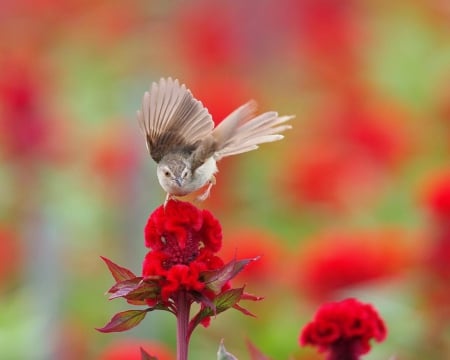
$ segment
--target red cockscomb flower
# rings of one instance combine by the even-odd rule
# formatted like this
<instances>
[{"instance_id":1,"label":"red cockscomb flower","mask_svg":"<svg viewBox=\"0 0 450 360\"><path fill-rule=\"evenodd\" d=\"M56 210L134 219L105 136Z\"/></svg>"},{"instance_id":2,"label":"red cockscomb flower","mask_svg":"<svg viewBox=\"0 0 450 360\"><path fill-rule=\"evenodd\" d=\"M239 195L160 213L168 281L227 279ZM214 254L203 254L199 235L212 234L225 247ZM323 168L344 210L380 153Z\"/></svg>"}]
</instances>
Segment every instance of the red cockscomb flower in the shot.
<instances>
[{"instance_id":1,"label":"red cockscomb flower","mask_svg":"<svg viewBox=\"0 0 450 360\"><path fill-rule=\"evenodd\" d=\"M267 287L267 279L272 278L274 273L281 274L284 270L279 260L287 257L286 256L281 239L261 229L253 228L241 228L243 229L233 230L231 234L227 236L227 240L224 244L221 254L224 259L232 259L236 257L252 258L259 257L257 261L253 262L240 276L238 280L242 283L260 283ZM281 282L285 278L280 275L277 279Z\"/></svg>"},{"instance_id":2,"label":"red cockscomb flower","mask_svg":"<svg viewBox=\"0 0 450 360\"><path fill-rule=\"evenodd\" d=\"M450 170L445 170L429 179L423 188L422 193L422 200L424 207L428 210L435 220L439 221L442 220L446 222L450 219Z\"/></svg>"},{"instance_id":3,"label":"red cockscomb flower","mask_svg":"<svg viewBox=\"0 0 450 360\"><path fill-rule=\"evenodd\" d=\"M289 198L297 204L317 204L335 210L348 209L377 199L378 190L381 190L385 180L403 164L413 149L411 137L405 126L407 116L397 106L381 101L371 103L358 94L350 93L336 99L335 106L327 106L325 111L318 115L309 141L305 141L299 152L297 144L292 154L295 154L287 165L289 176L284 181L289 192Z\"/></svg>"},{"instance_id":4,"label":"red cockscomb flower","mask_svg":"<svg viewBox=\"0 0 450 360\"><path fill-rule=\"evenodd\" d=\"M361 355L370 351L370 340L374 339L380 342L385 339L387 331L384 323L377 312L372 305L362 303L355 299L351 298L338 302L333 302L322 305L315 315L314 320L306 325L301 332L299 340L302 346L310 345L318 347L319 352L327 352L326 360L358 360Z\"/></svg>"},{"instance_id":5,"label":"red cockscomb flower","mask_svg":"<svg viewBox=\"0 0 450 360\"><path fill-rule=\"evenodd\" d=\"M143 264L142 276L136 276L130 270L120 267L107 259L103 258L117 282L108 292L111 294L110 299L124 297L130 304L151 306L143 310L131 310L116 314L106 326L98 330L104 332L125 331L137 325L145 316L147 312L155 310L166 310L177 316L178 323L183 325L188 338L196 326L200 324L207 326L211 317L232 307L248 315L252 315L237 303L241 300L259 300L260 298L244 293L244 287L231 289L230 280L242 270L253 259L233 260L226 264L215 254L220 250L222 242L222 230L220 224L208 210L201 210L186 202L170 200L163 206L158 207L150 216L145 228L145 245L152 249L146 254ZM200 303L200 310L193 318L189 317L192 302Z\"/></svg>"},{"instance_id":6,"label":"red cockscomb flower","mask_svg":"<svg viewBox=\"0 0 450 360\"><path fill-rule=\"evenodd\" d=\"M406 243L407 234L398 230L384 230L373 232L345 232L325 234L313 239L310 245L302 248L300 256L294 260L298 265L298 269L295 273L294 281L302 296L306 294L316 299L325 300L332 298L336 293L348 287L366 284L381 279L392 278L400 275L413 265L416 255L417 257L415 246L411 246L411 242Z\"/></svg>"},{"instance_id":7,"label":"red cockscomb flower","mask_svg":"<svg viewBox=\"0 0 450 360\"><path fill-rule=\"evenodd\" d=\"M422 202L429 215L429 221L425 235L427 249L422 253L423 259L423 266L429 279L426 283L426 293L433 305L430 308L439 313L438 317L440 322L445 315L446 318L450 317L450 312L447 305L450 300L450 292L448 286L450 279L450 204L450 171L446 169L432 176L426 183L422 191Z\"/></svg>"}]
</instances>

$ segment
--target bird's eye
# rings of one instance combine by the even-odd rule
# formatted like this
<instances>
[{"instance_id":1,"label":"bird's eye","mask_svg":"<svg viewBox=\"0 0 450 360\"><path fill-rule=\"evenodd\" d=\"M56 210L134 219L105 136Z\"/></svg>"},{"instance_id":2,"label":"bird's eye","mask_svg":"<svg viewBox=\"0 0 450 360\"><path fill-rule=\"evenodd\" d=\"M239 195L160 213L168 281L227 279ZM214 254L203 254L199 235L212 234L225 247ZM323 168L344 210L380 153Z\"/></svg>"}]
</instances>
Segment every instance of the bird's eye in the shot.
<instances>
[{"instance_id":1,"label":"bird's eye","mask_svg":"<svg viewBox=\"0 0 450 360\"><path fill-rule=\"evenodd\" d=\"M170 172L169 171L165 171L164 175L167 177L171 176L170 175Z\"/></svg>"},{"instance_id":2,"label":"bird's eye","mask_svg":"<svg viewBox=\"0 0 450 360\"><path fill-rule=\"evenodd\" d=\"M183 171L182 177L185 178L187 177L188 173L186 170L184 173Z\"/></svg>"}]
</instances>

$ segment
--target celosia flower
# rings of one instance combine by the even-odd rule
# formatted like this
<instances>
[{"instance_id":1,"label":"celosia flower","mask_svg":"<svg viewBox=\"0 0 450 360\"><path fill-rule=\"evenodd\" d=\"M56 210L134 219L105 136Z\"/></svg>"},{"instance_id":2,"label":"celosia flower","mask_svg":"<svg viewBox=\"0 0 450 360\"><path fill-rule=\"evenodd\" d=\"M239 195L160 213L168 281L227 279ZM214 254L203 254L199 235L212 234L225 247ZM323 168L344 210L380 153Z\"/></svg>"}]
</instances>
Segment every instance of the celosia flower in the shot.
<instances>
[{"instance_id":1,"label":"celosia flower","mask_svg":"<svg viewBox=\"0 0 450 360\"><path fill-rule=\"evenodd\" d=\"M413 148L411 138L405 126L405 113L394 104L383 102L370 103L361 96L350 93L335 99L334 106L326 106L327 109L316 117L309 141L304 142L299 152L298 145L292 151L293 155L287 165L289 176L285 178L286 188L289 192L289 198L298 203L317 204L328 207L332 210L355 209L355 204L361 206L366 202L376 200L385 180L390 176L390 172L402 165Z\"/></svg>"},{"instance_id":2,"label":"celosia flower","mask_svg":"<svg viewBox=\"0 0 450 360\"><path fill-rule=\"evenodd\" d=\"M109 290L110 298L123 297L131 304L142 305L146 304L151 307L143 310L131 310L116 314L106 326L99 330L103 332L111 332L127 330L135 326L144 318L146 313L153 310L166 310L176 315L179 322L185 322L187 339L198 324L208 326L210 317L233 307L247 315L252 315L237 304L241 300L259 300L259 298L244 293L244 287L231 289L230 280L246 266L253 259L233 260L226 264L215 254L220 250L222 242L222 230L220 224L208 210L201 210L186 202L171 200L151 213L145 228L145 245L151 249L144 258L142 276L138 277L129 270L121 267L104 258L117 283ZM194 302L200 303L200 311L188 323L190 306Z\"/></svg>"},{"instance_id":3,"label":"celosia flower","mask_svg":"<svg viewBox=\"0 0 450 360\"><path fill-rule=\"evenodd\" d=\"M413 265L417 250L411 245L411 241L405 242L408 237L402 230L388 230L364 232L335 232L320 235L310 240L310 245L301 248L300 255L293 260L297 265L297 269L294 273L294 282L302 296L308 295L315 299L322 300L327 300L333 297L336 293L347 287L362 285L381 279L392 278L400 275Z\"/></svg>"},{"instance_id":4,"label":"celosia flower","mask_svg":"<svg viewBox=\"0 0 450 360\"><path fill-rule=\"evenodd\" d=\"M309 345L316 346L320 352L327 352L326 360L355 360L359 359L361 355L370 351L370 340L374 339L380 342L385 339L387 331L384 323L377 312L372 305L362 303L355 299L351 298L338 302L333 302L322 305L315 315L313 321L307 324L301 332L299 340L301 345Z\"/></svg>"},{"instance_id":5,"label":"celosia flower","mask_svg":"<svg viewBox=\"0 0 450 360\"><path fill-rule=\"evenodd\" d=\"M436 175L435 175L426 183L422 192L423 202L425 207L430 213L433 216L434 220L447 222L450 217L450 171L448 170Z\"/></svg>"},{"instance_id":6,"label":"celosia flower","mask_svg":"<svg viewBox=\"0 0 450 360\"><path fill-rule=\"evenodd\" d=\"M422 201L424 206L428 212L429 218L429 223L425 232L426 248L422 253L423 259L423 268L427 277L425 284L426 289L425 293L432 304L429 308L438 313L438 322L440 323L444 317L449 319L450 313L447 306L450 300L450 291L448 286L450 279L450 213L450 171L446 169L432 176L426 183L422 192Z\"/></svg>"},{"instance_id":7,"label":"celosia flower","mask_svg":"<svg viewBox=\"0 0 450 360\"><path fill-rule=\"evenodd\" d=\"M46 156L49 152L51 136L50 135L51 128L48 115L45 108L43 98L42 84L38 81L38 77L34 74L39 69L33 69L31 65L22 61L16 61L16 59L0 61L2 68L0 76L0 132L1 148L8 155L17 159L39 160L41 156Z\"/></svg>"},{"instance_id":8,"label":"celosia flower","mask_svg":"<svg viewBox=\"0 0 450 360\"><path fill-rule=\"evenodd\" d=\"M219 222L206 210L199 210L188 202L169 201L165 207L161 206L152 213L145 228L145 244L152 249L144 259L143 268L143 274L144 278L158 279L158 284L161 290L160 298L150 299L150 303L156 301L167 302L171 296L181 289L200 292L205 288L205 284L200 275L204 271L217 269L223 266L222 260L213 254L221 248L222 232Z\"/></svg>"},{"instance_id":9,"label":"celosia flower","mask_svg":"<svg viewBox=\"0 0 450 360\"><path fill-rule=\"evenodd\" d=\"M244 228L240 229L234 229L227 238L220 255L225 259L232 259L237 256L239 257L252 258L259 257L259 259L248 266L245 271L240 275L239 280L242 283L260 283L265 286L269 286L267 279L273 277L273 280L280 282L285 280L285 276L272 277L274 273L280 274L284 272L283 264L280 264L279 259L285 259L286 255L284 250L282 241L274 235L261 229L253 228ZM270 284L275 283L271 280Z\"/></svg>"}]
</instances>

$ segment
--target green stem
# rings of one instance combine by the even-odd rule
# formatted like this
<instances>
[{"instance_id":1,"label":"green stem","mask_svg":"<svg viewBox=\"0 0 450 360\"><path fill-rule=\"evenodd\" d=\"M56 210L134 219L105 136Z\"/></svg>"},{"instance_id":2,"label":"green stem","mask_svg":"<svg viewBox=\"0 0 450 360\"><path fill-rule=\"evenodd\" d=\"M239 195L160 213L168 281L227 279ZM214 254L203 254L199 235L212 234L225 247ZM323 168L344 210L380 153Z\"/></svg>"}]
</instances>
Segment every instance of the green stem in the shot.
<instances>
[{"instance_id":1,"label":"green stem","mask_svg":"<svg viewBox=\"0 0 450 360\"><path fill-rule=\"evenodd\" d=\"M188 352L189 338L188 331L190 312L190 307L191 305L186 292L180 289L175 299L175 303L177 311L177 360L188 360Z\"/></svg>"}]
</instances>

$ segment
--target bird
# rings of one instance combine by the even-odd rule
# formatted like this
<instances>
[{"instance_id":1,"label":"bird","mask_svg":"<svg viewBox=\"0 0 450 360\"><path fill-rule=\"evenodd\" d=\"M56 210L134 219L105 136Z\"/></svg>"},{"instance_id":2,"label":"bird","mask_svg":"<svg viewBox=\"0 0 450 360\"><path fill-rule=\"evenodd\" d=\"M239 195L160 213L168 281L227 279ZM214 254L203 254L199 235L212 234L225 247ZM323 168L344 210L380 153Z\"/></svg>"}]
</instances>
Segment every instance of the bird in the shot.
<instances>
[{"instance_id":1,"label":"bird","mask_svg":"<svg viewBox=\"0 0 450 360\"><path fill-rule=\"evenodd\" d=\"M166 203L173 198L185 196L206 187L205 191L196 199L203 202L210 194L211 188L216 182L215 175L218 171L217 162L225 157L239 154L257 149L259 144L284 139L280 133L292 127L285 123L295 116L278 116L277 112L271 111L256 115L257 105L255 101L251 100L236 109L216 126L211 115L201 101L195 98L185 84L180 84L179 80L168 77L152 83L149 90L145 92L143 96L141 109L137 111L137 119L146 141L146 146L151 157L157 164L157 175L159 183L166 193Z\"/></svg>"}]
</instances>

